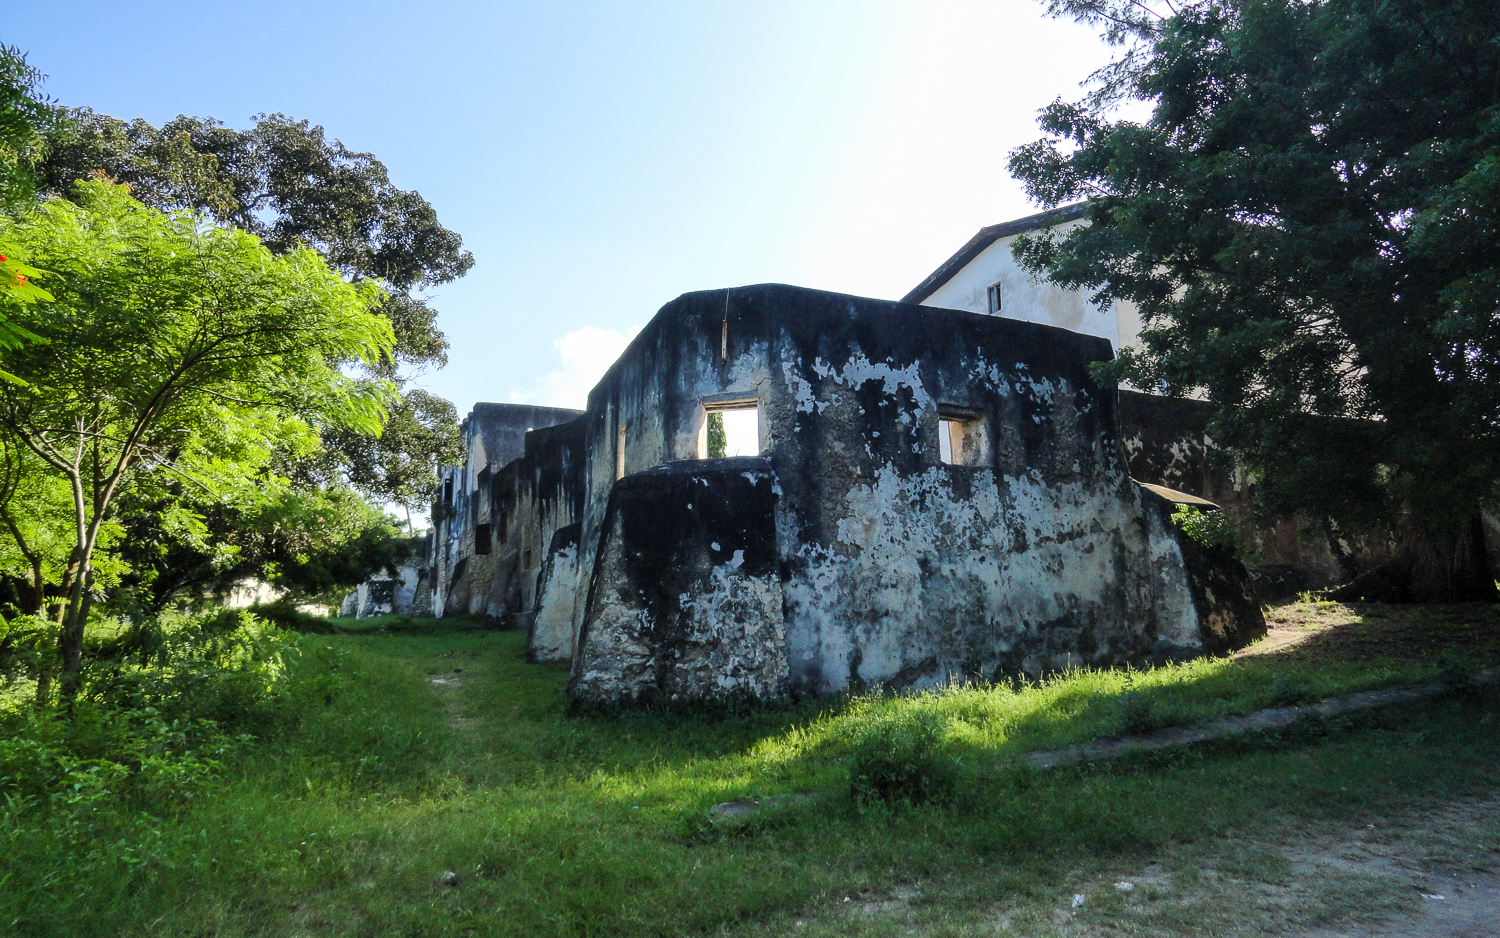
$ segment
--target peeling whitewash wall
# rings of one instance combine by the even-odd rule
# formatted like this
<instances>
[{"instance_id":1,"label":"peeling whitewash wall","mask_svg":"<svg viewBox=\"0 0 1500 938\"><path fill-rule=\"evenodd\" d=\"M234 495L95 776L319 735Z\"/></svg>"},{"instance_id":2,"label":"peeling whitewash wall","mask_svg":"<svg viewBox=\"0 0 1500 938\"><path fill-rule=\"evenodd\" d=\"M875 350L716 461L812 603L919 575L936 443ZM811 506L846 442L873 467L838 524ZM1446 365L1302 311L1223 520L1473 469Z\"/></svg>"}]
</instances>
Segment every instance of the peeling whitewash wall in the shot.
<instances>
[{"instance_id":1,"label":"peeling whitewash wall","mask_svg":"<svg viewBox=\"0 0 1500 938\"><path fill-rule=\"evenodd\" d=\"M660 654L700 661L733 654L723 628L708 621L712 609L735 608L739 635L785 635L785 670L768 662L761 648L735 692L823 694L871 683L920 688L956 678L992 678L1066 668L1185 657L1208 650L1175 527L1153 522L1124 466L1114 422L1114 397L1093 386L1087 365L1111 355L1101 340L1028 323L772 285L684 296L658 313L589 399L588 491L581 536L583 564L574 601L578 649L570 691L578 700L619 700L664 693L718 697L725 687L660 670ZM706 401L753 394L759 405L763 458L774 477L776 499L761 506L767 518L691 514L676 528L621 517L661 518L677 504L666 499L648 513L637 506L663 494L683 472L709 478L717 459L648 472L695 455ZM757 585L755 603L652 598L656 577L673 582L682 574L629 559L669 550L694 559L697 590L745 581L721 543L763 523L774 529L781 598L779 611L764 602L766 586ZM939 459L939 413L966 414L984 446L972 465L948 465ZM1245 621L1230 640L1264 629L1264 622Z\"/></svg>"}]
</instances>

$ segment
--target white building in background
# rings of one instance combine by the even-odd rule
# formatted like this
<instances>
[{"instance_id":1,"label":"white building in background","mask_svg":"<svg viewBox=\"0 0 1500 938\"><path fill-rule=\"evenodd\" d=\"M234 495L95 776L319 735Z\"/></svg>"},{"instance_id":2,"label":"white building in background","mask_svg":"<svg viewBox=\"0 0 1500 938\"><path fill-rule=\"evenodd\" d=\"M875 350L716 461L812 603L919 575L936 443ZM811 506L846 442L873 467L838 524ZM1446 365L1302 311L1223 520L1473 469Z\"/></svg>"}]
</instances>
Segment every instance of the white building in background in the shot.
<instances>
[{"instance_id":1,"label":"white building in background","mask_svg":"<svg viewBox=\"0 0 1500 938\"><path fill-rule=\"evenodd\" d=\"M1109 340L1115 349L1136 343L1140 328L1139 313L1134 303L1116 303L1104 312L1089 302L1087 293L1033 280L1012 256L1012 244L1017 236L1049 226L1060 233L1082 224L1085 203L1078 203L982 229L902 300L927 306L954 309L1055 326Z\"/></svg>"}]
</instances>

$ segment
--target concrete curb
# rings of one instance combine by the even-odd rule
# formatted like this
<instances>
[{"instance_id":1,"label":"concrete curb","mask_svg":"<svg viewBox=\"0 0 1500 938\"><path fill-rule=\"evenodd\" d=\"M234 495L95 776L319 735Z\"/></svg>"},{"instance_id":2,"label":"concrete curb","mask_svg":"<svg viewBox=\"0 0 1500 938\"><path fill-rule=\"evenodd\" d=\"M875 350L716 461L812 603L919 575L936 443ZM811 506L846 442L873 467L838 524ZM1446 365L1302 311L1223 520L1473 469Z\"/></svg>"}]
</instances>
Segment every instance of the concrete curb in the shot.
<instances>
[{"instance_id":1,"label":"concrete curb","mask_svg":"<svg viewBox=\"0 0 1500 938\"><path fill-rule=\"evenodd\" d=\"M1415 687L1372 690L1342 697L1329 698L1306 706L1267 709L1241 715L1221 718L1189 726L1168 728L1148 734L1100 741L1028 753L1006 763L1041 770L1112 760L1134 754L1174 749L1244 734L1282 728L1310 719L1327 718L1440 696L1455 689L1451 682L1439 680ZM721 822L755 815L765 810L805 805L818 799L817 793L801 792L792 794L743 798L714 805L709 812L710 821ZM1500 665L1470 674L1466 680L1477 685L1500 684Z\"/></svg>"}]
</instances>

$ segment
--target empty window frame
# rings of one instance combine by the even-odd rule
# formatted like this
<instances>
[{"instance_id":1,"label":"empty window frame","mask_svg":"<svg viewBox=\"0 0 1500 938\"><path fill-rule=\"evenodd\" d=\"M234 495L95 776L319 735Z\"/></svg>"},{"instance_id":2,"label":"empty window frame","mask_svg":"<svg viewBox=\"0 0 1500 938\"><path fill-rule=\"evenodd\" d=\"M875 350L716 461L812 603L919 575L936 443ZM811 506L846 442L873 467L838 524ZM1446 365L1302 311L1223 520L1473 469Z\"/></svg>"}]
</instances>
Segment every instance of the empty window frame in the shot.
<instances>
[{"instance_id":1,"label":"empty window frame","mask_svg":"<svg viewBox=\"0 0 1500 938\"><path fill-rule=\"evenodd\" d=\"M761 451L758 399L752 398L737 398L726 396L704 400L704 417L698 436L698 458L712 459L759 455Z\"/></svg>"},{"instance_id":2,"label":"empty window frame","mask_svg":"<svg viewBox=\"0 0 1500 938\"><path fill-rule=\"evenodd\" d=\"M987 289L987 308L989 314L996 315L1002 311L1002 290L1001 283L998 282L990 285Z\"/></svg>"},{"instance_id":3,"label":"empty window frame","mask_svg":"<svg viewBox=\"0 0 1500 938\"><path fill-rule=\"evenodd\" d=\"M975 466L986 464L988 456L988 440L982 415L975 411L954 407L943 407L939 409L938 430L939 454L941 462L952 465Z\"/></svg>"},{"instance_id":4,"label":"empty window frame","mask_svg":"<svg viewBox=\"0 0 1500 938\"><path fill-rule=\"evenodd\" d=\"M474 528L475 545L474 546L475 553L482 555L491 553L492 546L491 531L491 525L487 524L477 524Z\"/></svg>"},{"instance_id":5,"label":"empty window frame","mask_svg":"<svg viewBox=\"0 0 1500 938\"><path fill-rule=\"evenodd\" d=\"M452 505L453 501L453 478L450 476L443 481L442 502L445 505Z\"/></svg>"}]
</instances>

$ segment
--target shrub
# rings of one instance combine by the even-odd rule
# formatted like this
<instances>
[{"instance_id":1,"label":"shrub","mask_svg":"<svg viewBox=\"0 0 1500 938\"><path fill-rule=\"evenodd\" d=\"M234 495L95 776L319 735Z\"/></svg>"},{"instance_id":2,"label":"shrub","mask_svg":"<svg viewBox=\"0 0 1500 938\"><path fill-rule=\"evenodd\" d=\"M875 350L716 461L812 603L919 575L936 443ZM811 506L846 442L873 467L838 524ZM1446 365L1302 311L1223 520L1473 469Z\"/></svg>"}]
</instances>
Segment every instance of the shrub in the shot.
<instances>
[{"instance_id":1,"label":"shrub","mask_svg":"<svg viewBox=\"0 0 1500 938\"><path fill-rule=\"evenodd\" d=\"M250 609L255 615L284 629L306 634L329 634L339 631L328 617L315 615L301 611L289 600L285 598L254 606Z\"/></svg>"},{"instance_id":2,"label":"shrub","mask_svg":"<svg viewBox=\"0 0 1500 938\"><path fill-rule=\"evenodd\" d=\"M921 803L945 800L952 794L956 780L956 764L941 748L947 722L941 714L907 705L894 712L877 714L869 707L851 730L853 753L850 780L851 796L858 801L880 800L888 803Z\"/></svg>"},{"instance_id":3,"label":"shrub","mask_svg":"<svg viewBox=\"0 0 1500 938\"><path fill-rule=\"evenodd\" d=\"M0 708L0 817L38 810L51 815L93 810L126 797L157 807L203 794L222 770L222 759L249 739L295 722L308 697L324 695L316 680L329 676L323 667L308 679L298 674L299 639L243 610L221 610L205 614L130 621L101 620L87 645L91 659L78 694L65 713L32 703L30 694L8 694ZM24 655L12 655L11 672L1 676L12 681L36 678Z\"/></svg>"},{"instance_id":4,"label":"shrub","mask_svg":"<svg viewBox=\"0 0 1500 938\"><path fill-rule=\"evenodd\" d=\"M1171 520L1192 540L1207 548L1235 549L1237 545L1236 532L1233 524L1222 510L1206 512L1189 505L1183 505L1171 516Z\"/></svg>"}]
</instances>

